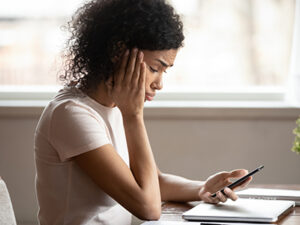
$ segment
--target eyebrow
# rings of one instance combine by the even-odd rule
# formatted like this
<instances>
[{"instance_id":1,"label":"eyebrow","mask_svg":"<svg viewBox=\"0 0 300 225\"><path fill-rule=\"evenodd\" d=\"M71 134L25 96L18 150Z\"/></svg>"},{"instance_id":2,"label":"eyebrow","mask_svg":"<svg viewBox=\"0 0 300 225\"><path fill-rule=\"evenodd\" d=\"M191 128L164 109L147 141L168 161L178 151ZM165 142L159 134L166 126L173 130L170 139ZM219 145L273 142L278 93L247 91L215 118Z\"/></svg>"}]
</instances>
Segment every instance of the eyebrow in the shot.
<instances>
[{"instance_id":1,"label":"eyebrow","mask_svg":"<svg viewBox=\"0 0 300 225\"><path fill-rule=\"evenodd\" d=\"M169 65L165 62L159 59L155 59L156 61L160 62L162 66L167 67L172 67L173 65L174 64L170 65Z\"/></svg>"}]
</instances>

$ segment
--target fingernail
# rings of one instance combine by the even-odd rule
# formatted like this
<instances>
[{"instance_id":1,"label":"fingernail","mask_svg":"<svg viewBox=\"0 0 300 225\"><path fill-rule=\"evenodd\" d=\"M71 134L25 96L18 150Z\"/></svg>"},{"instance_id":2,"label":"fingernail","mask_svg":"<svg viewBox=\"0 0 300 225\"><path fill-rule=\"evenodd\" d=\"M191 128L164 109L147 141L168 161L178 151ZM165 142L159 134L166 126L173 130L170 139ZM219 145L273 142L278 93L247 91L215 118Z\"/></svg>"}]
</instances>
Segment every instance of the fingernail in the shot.
<instances>
[{"instance_id":1,"label":"fingernail","mask_svg":"<svg viewBox=\"0 0 300 225\"><path fill-rule=\"evenodd\" d=\"M226 193L230 192L230 190L227 186L224 190L225 194Z\"/></svg>"},{"instance_id":2,"label":"fingernail","mask_svg":"<svg viewBox=\"0 0 300 225\"><path fill-rule=\"evenodd\" d=\"M129 55L129 50L127 49L125 53L126 56Z\"/></svg>"},{"instance_id":3,"label":"fingernail","mask_svg":"<svg viewBox=\"0 0 300 225\"><path fill-rule=\"evenodd\" d=\"M143 56L143 52L141 50L139 53L139 58L141 59Z\"/></svg>"}]
</instances>

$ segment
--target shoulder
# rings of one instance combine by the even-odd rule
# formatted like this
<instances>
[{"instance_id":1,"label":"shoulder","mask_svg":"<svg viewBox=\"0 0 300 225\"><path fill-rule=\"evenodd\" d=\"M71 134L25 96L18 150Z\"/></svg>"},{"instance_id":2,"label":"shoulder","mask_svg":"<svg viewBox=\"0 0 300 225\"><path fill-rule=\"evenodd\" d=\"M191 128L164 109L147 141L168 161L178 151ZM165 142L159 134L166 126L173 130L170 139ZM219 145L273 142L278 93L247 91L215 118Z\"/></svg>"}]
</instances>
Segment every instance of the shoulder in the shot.
<instances>
[{"instance_id":1,"label":"shoulder","mask_svg":"<svg viewBox=\"0 0 300 225\"><path fill-rule=\"evenodd\" d=\"M70 123L74 125L79 123L83 123L89 121L90 123L97 122L103 123L104 122L102 116L98 113L91 107L88 105L76 100L66 100L62 102L61 102L53 107L51 111L50 122L51 123L57 123L61 124Z\"/></svg>"},{"instance_id":2,"label":"shoulder","mask_svg":"<svg viewBox=\"0 0 300 225\"><path fill-rule=\"evenodd\" d=\"M50 103L48 107L49 107L50 114L52 114L52 116L60 116L72 114L77 114L79 113L83 115L97 116L98 114L94 108L89 102L87 96L81 91L77 88L72 87L74 88L64 87L66 88L61 89L55 97Z\"/></svg>"}]
</instances>

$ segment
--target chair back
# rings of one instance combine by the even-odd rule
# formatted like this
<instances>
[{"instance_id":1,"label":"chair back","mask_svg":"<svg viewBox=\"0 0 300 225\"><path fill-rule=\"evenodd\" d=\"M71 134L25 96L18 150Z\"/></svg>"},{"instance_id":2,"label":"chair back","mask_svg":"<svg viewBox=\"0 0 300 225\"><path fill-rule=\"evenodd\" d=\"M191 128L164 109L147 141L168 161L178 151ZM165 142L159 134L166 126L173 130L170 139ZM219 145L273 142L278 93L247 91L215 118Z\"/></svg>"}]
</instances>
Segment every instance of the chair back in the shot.
<instances>
[{"instance_id":1,"label":"chair back","mask_svg":"<svg viewBox=\"0 0 300 225\"><path fill-rule=\"evenodd\" d=\"M7 187L4 181L3 181L0 176L0 224L3 225L16 225L16 221L13 209L12 204Z\"/></svg>"}]
</instances>

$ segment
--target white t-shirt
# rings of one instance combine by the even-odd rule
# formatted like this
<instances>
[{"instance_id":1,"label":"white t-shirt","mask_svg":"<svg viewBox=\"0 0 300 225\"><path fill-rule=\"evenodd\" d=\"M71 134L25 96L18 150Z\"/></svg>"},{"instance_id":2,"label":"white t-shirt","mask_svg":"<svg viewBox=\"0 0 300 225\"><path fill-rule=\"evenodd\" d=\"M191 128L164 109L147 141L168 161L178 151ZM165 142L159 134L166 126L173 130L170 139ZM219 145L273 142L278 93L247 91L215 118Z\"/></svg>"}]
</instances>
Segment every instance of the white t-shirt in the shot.
<instances>
[{"instance_id":1,"label":"white t-shirt","mask_svg":"<svg viewBox=\"0 0 300 225\"><path fill-rule=\"evenodd\" d=\"M36 182L37 195L39 206L38 218L41 225L127 225L131 224L131 214L97 186L78 166L71 157L73 157L100 147L106 144L111 144L129 167L129 158L125 134L120 110L116 107L112 108L106 107L98 103L76 88L63 88L58 94L49 104L45 109L36 128L35 140Z\"/></svg>"}]
</instances>

